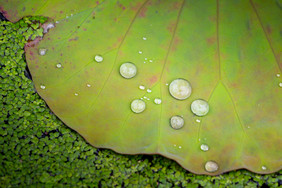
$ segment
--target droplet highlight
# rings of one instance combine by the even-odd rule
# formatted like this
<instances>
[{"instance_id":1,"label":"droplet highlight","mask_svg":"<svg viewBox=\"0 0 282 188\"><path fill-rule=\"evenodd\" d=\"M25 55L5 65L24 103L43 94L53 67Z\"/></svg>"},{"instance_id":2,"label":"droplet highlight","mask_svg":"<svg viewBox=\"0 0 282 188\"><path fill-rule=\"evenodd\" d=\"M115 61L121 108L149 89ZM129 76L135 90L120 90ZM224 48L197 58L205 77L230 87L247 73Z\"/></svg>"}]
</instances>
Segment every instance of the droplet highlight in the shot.
<instances>
[{"instance_id":1,"label":"droplet highlight","mask_svg":"<svg viewBox=\"0 0 282 188\"><path fill-rule=\"evenodd\" d=\"M219 168L217 163L213 161L210 161L206 162L205 166L205 170L208 172L213 173L211 172L216 172L218 169Z\"/></svg>"},{"instance_id":2,"label":"droplet highlight","mask_svg":"<svg viewBox=\"0 0 282 188\"><path fill-rule=\"evenodd\" d=\"M103 61L103 57L101 55L97 55L94 57L95 61L99 63Z\"/></svg>"},{"instance_id":3,"label":"droplet highlight","mask_svg":"<svg viewBox=\"0 0 282 188\"><path fill-rule=\"evenodd\" d=\"M162 100L159 98L155 98L154 101L155 104L161 104Z\"/></svg>"},{"instance_id":4,"label":"droplet highlight","mask_svg":"<svg viewBox=\"0 0 282 188\"><path fill-rule=\"evenodd\" d=\"M209 146L205 144L202 144L200 147L201 150L204 151L208 151L209 150Z\"/></svg>"},{"instance_id":5,"label":"droplet highlight","mask_svg":"<svg viewBox=\"0 0 282 188\"><path fill-rule=\"evenodd\" d=\"M40 49L39 50L39 55L44 56L46 54L47 50L47 49L42 48Z\"/></svg>"},{"instance_id":6,"label":"droplet highlight","mask_svg":"<svg viewBox=\"0 0 282 188\"><path fill-rule=\"evenodd\" d=\"M131 110L135 113L140 113L144 111L146 107L146 104L143 100L139 99L135 99L137 100L133 100L131 103Z\"/></svg>"},{"instance_id":7,"label":"droplet highlight","mask_svg":"<svg viewBox=\"0 0 282 188\"><path fill-rule=\"evenodd\" d=\"M199 99L194 101L193 101L191 105L191 109L194 114L198 116L202 116L206 115L209 111L209 105L205 100Z\"/></svg>"},{"instance_id":8,"label":"droplet highlight","mask_svg":"<svg viewBox=\"0 0 282 188\"><path fill-rule=\"evenodd\" d=\"M178 129L182 128L184 125L184 119L182 117L178 116L172 116L170 120L170 124L172 128L177 130Z\"/></svg>"},{"instance_id":9,"label":"droplet highlight","mask_svg":"<svg viewBox=\"0 0 282 188\"><path fill-rule=\"evenodd\" d=\"M191 94L192 90L190 83L187 80L180 78L172 81L169 86L169 91L172 96L176 99L181 100L187 99Z\"/></svg>"},{"instance_id":10,"label":"droplet highlight","mask_svg":"<svg viewBox=\"0 0 282 188\"><path fill-rule=\"evenodd\" d=\"M132 63L130 62L126 62L128 63L123 63L120 67L120 72L121 76L128 79L132 78L136 75L137 71L137 70L136 66Z\"/></svg>"}]
</instances>

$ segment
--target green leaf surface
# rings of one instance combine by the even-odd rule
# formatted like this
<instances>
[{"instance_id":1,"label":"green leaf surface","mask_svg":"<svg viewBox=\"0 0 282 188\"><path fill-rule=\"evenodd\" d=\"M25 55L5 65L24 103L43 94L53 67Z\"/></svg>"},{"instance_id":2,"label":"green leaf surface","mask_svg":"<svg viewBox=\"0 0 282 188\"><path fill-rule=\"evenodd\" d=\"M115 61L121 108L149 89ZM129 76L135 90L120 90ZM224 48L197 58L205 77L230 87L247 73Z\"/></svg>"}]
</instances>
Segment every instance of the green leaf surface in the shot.
<instances>
[{"instance_id":1,"label":"green leaf surface","mask_svg":"<svg viewBox=\"0 0 282 188\"><path fill-rule=\"evenodd\" d=\"M57 24L43 38L39 43L35 42L26 46L26 58L37 90L55 114L70 127L80 133L88 142L96 147L109 148L119 153L134 154L142 153L147 154L156 153L175 160L185 168L194 173L215 175L235 169L244 168L259 173L269 173L277 171L282 168L281 87L281 57L282 45L281 32L282 24L281 20L282 14L280 1L211 0L205 1L186 0L164 1L150 0L116 1L112 0L98 1L57 1L53 0L39 1L0 0L1 10L10 20L15 21L26 15L42 15L52 18ZM192 84L192 95L185 100L177 100L170 95L167 85L177 78L184 78ZM209 102L210 110L206 116L198 117L191 112L190 105L195 99L203 99ZM137 75L131 79L125 79L119 73L119 67L126 62L133 62L137 68ZM131 111L130 105L133 100L142 98L147 104L144 112L136 114ZM185 123L182 129L176 130L170 127L170 118L175 115L183 116ZM215 161L220 168L214 173L207 172L204 167L207 161ZM94 59L97 54L103 57L102 63L97 63ZM209 150L205 152L199 148L203 144L209 145ZM46 55L39 56L38 49L47 49ZM140 84L153 91L139 90ZM158 105L153 102L155 98L160 98L162 103ZM43 84L46 89L40 89ZM58 69L57 64L63 66Z\"/></svg>"}]
</instances>

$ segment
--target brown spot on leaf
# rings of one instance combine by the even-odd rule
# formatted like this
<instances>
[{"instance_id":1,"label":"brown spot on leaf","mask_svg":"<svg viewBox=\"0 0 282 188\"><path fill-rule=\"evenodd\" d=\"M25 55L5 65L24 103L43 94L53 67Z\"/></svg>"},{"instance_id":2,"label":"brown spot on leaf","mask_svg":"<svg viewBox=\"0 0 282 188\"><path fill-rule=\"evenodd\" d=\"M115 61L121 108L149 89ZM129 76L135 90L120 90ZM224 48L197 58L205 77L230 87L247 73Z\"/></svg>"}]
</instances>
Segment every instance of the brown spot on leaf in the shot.
<instances>
[{"instance_id":1,"label":"brown spot on leaf","mask_svg":"<svg viewBox=\"0 0 282 188\"><path fill-rule=\"evenodd\" d=\"M145 18L143 17L146 17L147 9L148 8L144 7L140 10L139 17Z\"/></svg>"},{"instance_id":2,"label":"brown spot on leaf","mask_svg":"<svg viewBox=\"0 0 282 188\"><path fill-rule=\"evenodd\" d=\"M174 39L171 49L172 52L176 50L178 45L181 41L181 39L179 37L175 36Z\"/></svg>"},{"instance_id":3,"label":"brown spot on leaf","mask_svg":"<svg viewBox=\"0 0 282 188\"><path fill-rule=\"evenodd\" d=\"M270 34L272 33L272 30L270 26L268 25L267 24L266 31L269 35Z\"/></svg>"},{"instance_id":4,"label":"brown spot on leaf","mask_svg":"<svg viewBox=\"0 0 282 188\"><path fill-rule=\"evenodd\" d=\"M176 25L176 21L174 21L167 26L167 31L168 29L170 33L173 33Z\"/></svg>"},{"instance_id":5,"label":"brown spot on leaf","mask_svg":"<svg viewBox=\"0 0 282 188\"><path fill-rule=\"evenodd\" d=\"M35 40L29 42L25 44L25 47L34 47L38 42L42 40L42 38L38 37L36 37Z\"/></svg>"},{"instance_id":6,"label":"brown spot on leaf","mask_svg":"<svg viewBox=\"0 0 282 188\"><path fill-rule=\"evenodd\" d=\"M64 11L60 11L61 15L63 12Z\"/></svg>"},{"instance_id":7,"label":"brown spot on leaf","mask_svg":"<svg viewBox=\"0 0 282 188\"><path fill-rule=\"evenodd\" d=\"M210 37L206 39L207 44L211 45L215 43L217 38L215 37Z\"/></svg>"},{"instance_id":8,"label":"brown spot on leaf","mask_svg":"<svg viewBox=\"0 0 282 188\"><path fill-rule=\"evenodd\" d=\"M156 81L157 83L158 77L155 75L153 76L149 79L151 84L154 84Z\"/></svg>"},{"instance_id":9,"label":"brown spot on leaf","mask_svg":"<svg viewBox=\"0 0 282 188\"><path fill-rule=\"evenodd\" d=\"M69 41L77 41L79 37L77 37L69 39Z\"/></svg>"}]
</instances>

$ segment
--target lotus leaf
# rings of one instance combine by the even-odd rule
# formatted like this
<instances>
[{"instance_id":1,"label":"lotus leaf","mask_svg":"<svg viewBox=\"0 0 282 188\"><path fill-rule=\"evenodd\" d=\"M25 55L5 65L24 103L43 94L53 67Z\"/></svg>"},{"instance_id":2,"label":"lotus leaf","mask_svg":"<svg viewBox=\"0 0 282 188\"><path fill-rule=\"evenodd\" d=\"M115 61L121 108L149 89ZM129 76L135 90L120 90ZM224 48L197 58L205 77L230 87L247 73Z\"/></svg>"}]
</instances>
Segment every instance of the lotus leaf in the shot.
<instances>
[{"instance_id":1,"label":"lotus leaf","mask_svg":"<svg viewBox=\"0 0 282 188\"><path fill-rule=\"evenodd\" d=\"M262 174L278 171L282 166L282 142L281 65L282 40L281 35L282 21L281 0L207 0L203 1L191 0L96 0L42 0L0 0L1 12L10 20L14 22L27 15L41 15L49 17L50 28L41 41L37 39L26 46L26 59L37 91L57 116L71 128L77 131L92 145L99 148L109 148L119 153L130 154L159 154L176 161L189 171L199 174L217 175L231 170L243 168ZM172 96L169 91L169 83L179 78L188 81L191 86L191 95L180 100ZM203 116L197 116L191 110L191 103L198 99L208 102L208 113ZM131 109L131 102L139 98L145 102L145 110L135 114ZM136 73L125 72L129 79L120 75L120 66L126 62L136 66ZM181 125L184 119L184 126L176 130L170 126L170 122L176 122L177 126ZM171 121L172 116L178 117Z\"/></svg>"}]
</instances>

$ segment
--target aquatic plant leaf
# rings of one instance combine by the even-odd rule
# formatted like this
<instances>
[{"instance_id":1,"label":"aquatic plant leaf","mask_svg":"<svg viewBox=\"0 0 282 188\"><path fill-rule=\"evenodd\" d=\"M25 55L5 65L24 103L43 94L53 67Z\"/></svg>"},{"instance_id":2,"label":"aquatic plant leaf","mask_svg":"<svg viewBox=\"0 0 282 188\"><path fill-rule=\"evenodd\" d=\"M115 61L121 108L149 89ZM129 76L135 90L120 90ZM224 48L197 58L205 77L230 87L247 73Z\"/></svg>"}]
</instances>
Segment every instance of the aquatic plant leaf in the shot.
<instances>
[{"instance_id":1,"label":"aquatic plant leaf","mask_svg":"<svg viewBox=\"0 0 282 188\"><path fill-rule=\"evenodd\" d=\"M185 168L193 173L214 175L240 168L245 168L258 173L270 173L280 170L282 165L281 112L281 57L282 41L280 32L281 28L281 8L279 1L245 0L200 1L190 0L164 1L150 0L116 1L112 0L98 1L48 1L40 2L31 0L23 2L18 0L10 1L0 0L1 10L10 20L15 21L26 15L44 15L58 22L44 37L40 42L36 41L26 46L26 56L28 65L38 92L58 117L70 127L78 132L94 147L109 148L119 153L132 154L159 154L175 160ZM170 95L168 84L178 78L183 78L191 83L192 93L186 100L178 100ZM199 117L191 113L190 106L195 99L203 99L209 103L209 111L207 115ZM137 68L137 74L128 80L120 75L120 65L131 61ZM132 101L141 98L146 102L146 109L140 113L134 113L130 107ZM173 129L170 125L171 116L183 117L185 125L179 129ZM47 49L45 55L39 55L39 49ZM160 104L153 103L155 98L162 99ZM213 167L217 164L218 168Z\"/></svg>"}]
</instances>

